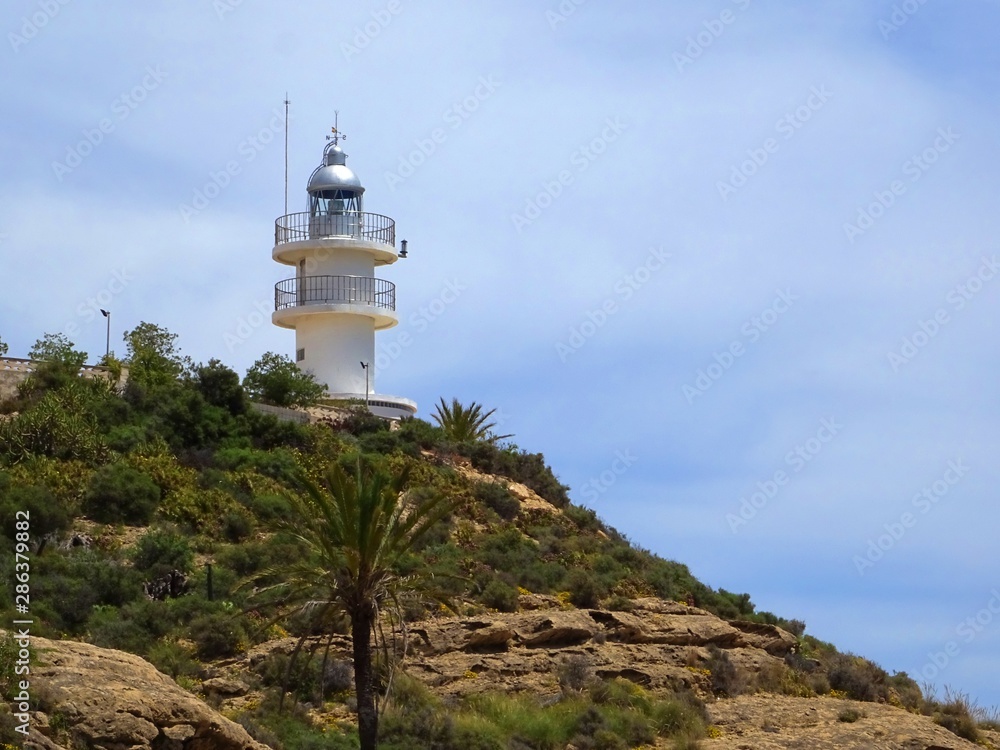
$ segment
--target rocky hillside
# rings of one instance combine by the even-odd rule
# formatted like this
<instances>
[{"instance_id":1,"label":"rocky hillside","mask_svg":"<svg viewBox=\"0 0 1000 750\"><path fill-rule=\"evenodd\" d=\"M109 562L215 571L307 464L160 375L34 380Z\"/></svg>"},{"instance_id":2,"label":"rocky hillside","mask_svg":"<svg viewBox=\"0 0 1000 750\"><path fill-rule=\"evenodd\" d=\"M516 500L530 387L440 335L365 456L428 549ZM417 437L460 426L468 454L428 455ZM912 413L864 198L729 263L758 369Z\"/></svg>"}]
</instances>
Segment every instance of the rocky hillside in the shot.
<instances>
[{"instance_id":1,"label":"rocky hillside","mask_svg":"<svg viewBox=\"0 0 1000 750\"><path fill-rule=\"evenodd\" d=\"M750 596L714 588L696 579L684 565L637 548L589 510L575 505L542 457L482 434L459 434L414 418L393 428L361 411L318 409L309 423L279 420L252 407L237 375L217 361L192 367L166 350L133 357L128 385L76 377L64 360L39 368L0 407L0 517L30 512L30 530L1 529L30 556L33 660L30 703L33 744L40 747L159 748L257 747L350 750L358 745L349 628L340 612L319 607L282 617L281 601L261 596L311 553L282 523L293 515L306 480L320 483L331 468L410 478L407 498L446 497L451 509L398 563L401 576L423 571L433 577L440 600L404 599L383 614L376 668L383 699L382 745L385 750L564 750L617 750L641 746L683 748L862 747L919 749L998 745L994 734L964 697L930 698L905 674L890 675L876 665L810 637L802 621L756 610ZM14 711L16 643L0 637L0 742L20 742ZM9 589L0 602L3 623L18 619ZM14 580L14 555L0 559L5 588Z\"/></svg>"},{"instance_id":2,"label":"rocky hillside","mask_svg":"<svg viewBox=\"0 0 1000 750\"><path fill-rule=\"evenodd\" d=\"M860 702L841 697L795 697L783 694L753 693L730 698L713 698L711 673L704 667L721 653L752 679L784 673L785 657L794 651L797 639L776 627L724 621L700 609L653 599L637 600L631 613L567 609L553 598L524 595L522 613L483 617L435 619L412 628L412 650L405 669L446 701L458 702L474 694L527 692L543 701L558 701L578 681L624 679L655 691L689 690L705 697L709 738L701 740L700 747L710 750L771 750L790 748L814 750L956 750L995 746L1000 735L984 731L980 746L960 738L928 718L885 703ZM257 668L277 654L291 653L298 639L284 638L263 643L237 658L205 667L203 680L189 693L139 657L82 643L38 639L34 682L38 703L26 747L53 750L81 747L174 750L264 749L226 715L242 716L264 700ZM327 706L311 711L311 719L319 724L352 720L347 706ZM338 637L331 652L335 662L347 658L351 648L347 637ZM672 747L659 741L653 747Z\"/></svg>"}]
</instances>

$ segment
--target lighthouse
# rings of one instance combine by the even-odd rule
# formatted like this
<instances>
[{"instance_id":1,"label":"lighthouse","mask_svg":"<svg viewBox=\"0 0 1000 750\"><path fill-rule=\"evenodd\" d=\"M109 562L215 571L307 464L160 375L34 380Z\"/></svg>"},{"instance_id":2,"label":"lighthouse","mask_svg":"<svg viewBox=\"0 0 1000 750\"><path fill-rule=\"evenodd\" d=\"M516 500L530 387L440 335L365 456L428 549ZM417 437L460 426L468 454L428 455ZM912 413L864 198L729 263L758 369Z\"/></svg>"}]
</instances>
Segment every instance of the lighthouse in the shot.
<instances>
[{"instance_id":1,"label":"lighthouse","mask_svg":"<svg viewBox=\"0 0 1000 750\"><path fill-rule=\"evenodd\" d=\"M415 414L418 406L410 399L374 393L375 332L398 325L395 284L375 276L375 269L406 257L405 247L397 254L394 221L387 216L364 211L364 188L356 174L346 165L347 155L338 143L345 137L334 128L320 163L307 181L308 211L285 215L276 220L272 259L294 269L294 276L276 283L273 324L295 331L295 360L299 368L310 373L327 387L327 399L333 402L361 402L376 415L394 420Z\"/></svg>"}]
</instances>

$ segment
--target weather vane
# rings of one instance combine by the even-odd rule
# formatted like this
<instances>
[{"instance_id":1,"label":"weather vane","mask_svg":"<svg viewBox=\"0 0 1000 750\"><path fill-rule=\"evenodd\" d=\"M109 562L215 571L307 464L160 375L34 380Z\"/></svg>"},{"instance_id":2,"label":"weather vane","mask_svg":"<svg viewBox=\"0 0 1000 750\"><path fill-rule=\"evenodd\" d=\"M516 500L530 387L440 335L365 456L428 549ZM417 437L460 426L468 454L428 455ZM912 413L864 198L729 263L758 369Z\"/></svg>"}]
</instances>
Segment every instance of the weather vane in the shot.
<instances>
[{"instance_id":1,"label":"weather vane","mask_svg":"<svg viewBox=\"0 0 1000 750\"><path fill-rule=\"evenodd\" d=\"M335 147L340 139L346 140L347 136L341 133L338 128L339 124L339 111L335 111L335 124L331 129L332 135L327 135L326 140L333 140Z\"/></svg>"}]
</instances>

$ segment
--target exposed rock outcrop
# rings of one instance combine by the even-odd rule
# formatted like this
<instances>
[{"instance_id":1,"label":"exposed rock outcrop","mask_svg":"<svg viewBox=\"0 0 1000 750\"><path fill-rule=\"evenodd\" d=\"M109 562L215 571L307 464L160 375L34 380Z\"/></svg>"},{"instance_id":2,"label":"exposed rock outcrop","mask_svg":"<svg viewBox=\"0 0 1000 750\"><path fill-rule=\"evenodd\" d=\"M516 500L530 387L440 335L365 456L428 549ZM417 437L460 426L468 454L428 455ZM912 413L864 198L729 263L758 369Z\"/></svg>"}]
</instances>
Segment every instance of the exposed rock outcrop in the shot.
<instances>
[{"instance_id":1,"label":"exposed rock outcrop","mask_svg":"<svg viewBox=\"0 0 1000 750\"><path fill-rule=\"evenodd\" d=\"M796 642L790 634L773 626L719 619L710 613L675 602L640 598L631 612L547 609L467 618L443 618L422 622L410 628L407 670L443 696L502 690L529 691L545 698L559 694L558 674L573 659L599 678L621 677L654 689L692 688L707 696L708 676L698 665L708 658L710 645L722 648L734 664L751 673L779 663ZM109 750L266 750L241 728L174 683L139 657L82 643L35 638L39 664L33 668L32 688L41 709L33 716L31 736L24 746L33 750L63 750L74 745ZM702 741L702 750L974 750L977 746L934 724L932 720L891 706L830 698L800 698L771 694L756 694L708 702L714 737ZM201 687L231 709L249 698L249 685L241 679L270 654L293 651L297 639L285 638L255 647L245 657L213 669ZM332 641L334 659L349 656L350 641L338 635ZM845 708L857 712L852 721L844 718ZM60 731L52 730L57 715Z\"/></svg>"},{"instance_id":2,"label":"exposed rock outcrop","mask_svg":"<svg viewBox=\"0 0 1000 750\"><path fill-rule=\"evenodd\" d=\"M411 630L411 652L407 660L408 670L439 692L461 694L499 689L524 690L554 694L559 691L558 672L570 657L583 657L596 675L606 678L622 677L652 688L705 687L706 676L689 667L691 662L700 663L707 659L709 645L725 649L735 663L751 672L778 661L794 647L797 639L779 628L755 623L729 623L703 610L680 603L653 599L637 599L631 612L550 608L551 602L531 601L535 608L530 611L460 619L441 619L420 623Z\"/></svg>"},{"instance_id":3,"label":"exposed rock outcrop","mask_svg":"<svg viewBox=\"0 0 1000 750\"><path fill-rule=\"evenodd\" d=\"M42 638L32 638L39 664L32 668L32 691L41 712L31 723L31 733L24 747L41 750L57 750L70 744L106 750L141 750L146 747L161 750L266 750L266 746L254 741L243 728L222 716L138 656L74 641L53 641ZM57 736L51 730L51 718L58 715L64 730ZM69 736L66 745L59 744Z\"/></svg>"},{"instance_id":4,"label":"exposed rock outcrop","mask_svg":"<svg viewBox=\"0 0 1000 750\"><path fill-rule=\"evenodd\" d=\"M701 741L702 750L793 750L983 750L980 746L959 737L934 723L930 718L887 705L826 698L799 698L759 693L716 702L709 706L710 721L721 731L721 737ZM840 719L845 709L854 709L861 717L849 722Z\"/></svg>"}]
</instances>

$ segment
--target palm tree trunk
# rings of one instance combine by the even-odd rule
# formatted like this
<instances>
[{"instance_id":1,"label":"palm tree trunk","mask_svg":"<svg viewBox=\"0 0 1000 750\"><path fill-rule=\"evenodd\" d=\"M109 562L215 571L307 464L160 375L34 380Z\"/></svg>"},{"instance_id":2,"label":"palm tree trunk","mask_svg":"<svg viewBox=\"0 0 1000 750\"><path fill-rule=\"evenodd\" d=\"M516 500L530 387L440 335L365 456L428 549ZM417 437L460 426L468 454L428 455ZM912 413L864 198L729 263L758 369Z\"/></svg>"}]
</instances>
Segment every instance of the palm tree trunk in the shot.
<instances>
[{"instance_id":1,"label":"palm tree trunk","mask_svg":"<svg viewBox=\"0 0 1000 750\"><path fill-rule=\"evenodd\" d=\"M360 742L360 750L377 750L378 718L374 701L371 638L374 621L372 612L361 612L351 616L351 620L356 692Z\"/></svg>"}]
</instances>

